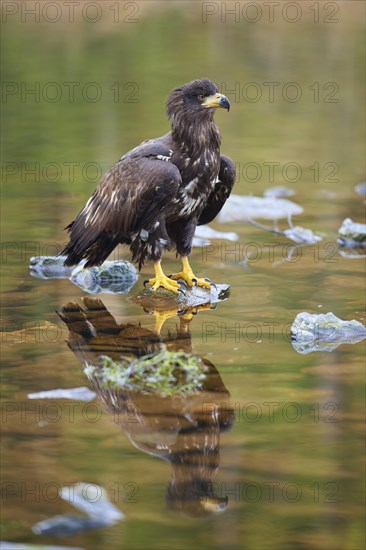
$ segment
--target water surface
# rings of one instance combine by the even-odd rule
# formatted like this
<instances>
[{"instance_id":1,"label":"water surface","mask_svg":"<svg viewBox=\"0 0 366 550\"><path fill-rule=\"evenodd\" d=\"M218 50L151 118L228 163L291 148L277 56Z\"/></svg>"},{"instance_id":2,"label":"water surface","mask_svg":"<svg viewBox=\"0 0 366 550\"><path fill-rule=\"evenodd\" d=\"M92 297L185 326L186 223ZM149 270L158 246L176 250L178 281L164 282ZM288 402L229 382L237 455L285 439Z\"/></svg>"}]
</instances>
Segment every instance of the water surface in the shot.
<instances>
[{"instance_id":1,"label":"water surface","mask_svg":"<svg viewBox=\"0 0 366 550\"><path fill-rule=\"evenodd\" d=\"M337 230L346 216L362 223L365 204L353 187L364 179L363 104L362 4L358 2L333 2L339 9L336 22L315 22L310 3L302 1L303 15L296 24L277 16L272 24L265 15L256 24L215 15L203 22L201 3L138 2L137 23L115 22L105 2L102 20L94 24L77 15L74 22L21 22L20 15L8 18L3 27L7 58L3 63L4 80L18 86L3 104L3 242L3 354L2 383L4 408L2 448L3 496L2 538L14 542L69 545L92 549L147 548L264 548L363 549L363 500L364 344L343 345L330 353L297 354L290 343L289 328L298 312L335 313L339 318L364 321L364 260L341 257L336 242ZM179 349L186 346L212 364L212 377L220 385L195 401L137 400L144 427L140 432L124 418L116 419L102 394L93 402L29 401L26 394L43 390L91 385L83 373L79 358L67 345L68 329L55 313L69 302L82 306L85 294L68 280L41 280L29 276L29 256L57 253L66 239L64 229L96 186L99 177L118 157L144 139L165 133L168 127L163 107L166 95L176 85L205 75L216 81L232 102L232 110L215 114L223 136L222 150L237 162L238 172L235 193L260 195L271 185L287 185L297 193L291 198L303 206L305 212L293 222L320 232L325 239L316 245L297 249L297 255L287 262L288 240L245 223L211 226L240 234L237 244L217 240L211 248L193 250L192 264L197 273L231 285L231 297L213 310L203 310L184 326L184 338L178 334L182 321L173 316L163 327L162 336ZM125 521L64 539L32 534L32 525L47 517L75 511L57 496L57 489L80 480L105 486L111 499L126 515ZM130 323L151 332L155 319L128 298L142 289L142 281L152 273L147 265L129 296L98 295L118 324ZM203 402L214 403L225 421L216 423L197 417ZM167 274L176 271L177 262L172 252L163 260ZM59 100L51 101L53 89L48 83L57 83L63 92ZM22 95L22 85L39 89L39 95ZM77 82L73 101L65 91L70 82ZM174 465L163 452L174 447ZM200 496L197 479L209 490ZM95 90L102 92L98 101L89 100ZM274 82L272 101L269 95L269 82ZM128 251L121 249L117 254L128 259ZM196 497L182 496L187 487ZM297 89L302 98L292 102ZM122 339L112 344L123 349Z\"/></svg>"}]
</instances>

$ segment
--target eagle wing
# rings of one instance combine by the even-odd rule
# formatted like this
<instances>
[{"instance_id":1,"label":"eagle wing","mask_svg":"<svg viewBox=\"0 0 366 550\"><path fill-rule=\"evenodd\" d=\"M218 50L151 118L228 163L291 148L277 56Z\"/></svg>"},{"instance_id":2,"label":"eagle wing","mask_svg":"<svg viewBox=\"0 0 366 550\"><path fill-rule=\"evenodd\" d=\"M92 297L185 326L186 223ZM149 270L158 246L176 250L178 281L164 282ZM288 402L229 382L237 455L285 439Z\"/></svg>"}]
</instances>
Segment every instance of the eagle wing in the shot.
<instances>
[{"instance_id":1,"label":"eagle wing","mask_svg":"<svg viewBox=\"0 0 366 550\"><path fill-rule=\"evenodd\" d=\"M154 226L157 219L164 219L173 208L172 200L176 195L182 180L178 168L170 162L172 151L168 146L169 142L168 135L161 138L146 141L122 157L107 173L91 197L76 218L67 228L71 234L69 243L62 252L68 256L64 265L74 265L84 258L88 260L85 266L101 264L118 243L128 243L135 234L142 230L150 231Z\"/></svg>"},{"instance_id":2,"label":"eagle wing","mask_svg":"<svg viewBox=\"0 0 366 550\"><path fill-rule=\"evenodd\" d=\"M200 215L198 221L198 225L206 224L210 222L215 218L222 208L230 195L235 181L235 166L232 160L228 157L221 155L221 161L219 173L217 180L213 189L208 197L206 205Z\"/></svg>"}]
</instances>

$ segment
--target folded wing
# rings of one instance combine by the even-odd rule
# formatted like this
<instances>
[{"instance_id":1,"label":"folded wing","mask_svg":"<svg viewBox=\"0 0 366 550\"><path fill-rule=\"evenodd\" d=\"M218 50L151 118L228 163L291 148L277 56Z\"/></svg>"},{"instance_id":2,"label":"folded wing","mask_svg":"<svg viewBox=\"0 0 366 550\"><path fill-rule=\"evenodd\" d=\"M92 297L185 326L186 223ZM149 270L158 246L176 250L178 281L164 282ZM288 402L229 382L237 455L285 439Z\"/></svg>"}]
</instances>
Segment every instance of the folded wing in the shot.
<instances>
[{"instance_id":1,"label":"folded wing","mask_svg":"<svg viewBox=\"0 0 366 550\"><path fill-rule=\"evenodd\" d=\"M83 259L87 260L86 266L100 265L119 243L130 243L133 236L143 230L148 232L155 226L157 219L163 220L170 214L173 207L172 199L176 196L181 180L178 168L170 162L172 152L164 142L164 138L147 141L128 153L112 166L77 217L67 228L70 233L70 241L62 253L68 255L64 265L75 265Z\"/></svg>"},{"instance_id":2,"label":"folded wing","mask_svg":"<svg viewBox=\"0 0 366 550\"><path fill-rule=\"evenodd\" d=\"M207 200L207 203L198 220L198 225L206 224L213 220L221 210L231 193L235 180L235 166L232 160L228 157L221 155L221 163L218 177L214 187Z\"/></svg>"}]
</instances>

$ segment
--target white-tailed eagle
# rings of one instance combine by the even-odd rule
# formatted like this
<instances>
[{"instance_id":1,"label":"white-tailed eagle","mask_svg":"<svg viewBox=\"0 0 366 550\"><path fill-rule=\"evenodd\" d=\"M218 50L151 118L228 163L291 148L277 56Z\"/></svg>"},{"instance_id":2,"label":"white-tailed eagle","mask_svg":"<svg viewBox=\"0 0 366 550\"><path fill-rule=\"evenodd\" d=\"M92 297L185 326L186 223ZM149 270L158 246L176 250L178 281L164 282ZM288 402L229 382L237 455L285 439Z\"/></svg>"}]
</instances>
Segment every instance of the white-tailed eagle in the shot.
<instances>
[{"instance_id":1,"label":"white-tailed eagle","mask_svg":"<svg viewBox=\"0 0 366 550\"><path fill-rule=\"evenodd\" d=\"M220 132L213 118L216 108L231 108L227 97L219 93L216 85L207 78L190 82L173 90L167 99L167 113L172 125L171 131L159 138L144 141L117 161L106 174L93 194L76 218L67 228L70 233L70 240L62 253L68 255L64 265L74 265L86 258L85 266L100 265L119 243L130 245L133 261L137 262L140 269L145 261L154 261L155 277L148 281L155 292L160 286L178 294L180 284L176 281L182 279L190 286L197 285L210 288L209 280L195 277L188 261L196 226L208 223L216 217L230 194L235 180L235 166L231 159L220 154ZM161 261L164 252L174 247L182 260L182 271L168 277L162 272Z\"/></svg>"}]
</instances>

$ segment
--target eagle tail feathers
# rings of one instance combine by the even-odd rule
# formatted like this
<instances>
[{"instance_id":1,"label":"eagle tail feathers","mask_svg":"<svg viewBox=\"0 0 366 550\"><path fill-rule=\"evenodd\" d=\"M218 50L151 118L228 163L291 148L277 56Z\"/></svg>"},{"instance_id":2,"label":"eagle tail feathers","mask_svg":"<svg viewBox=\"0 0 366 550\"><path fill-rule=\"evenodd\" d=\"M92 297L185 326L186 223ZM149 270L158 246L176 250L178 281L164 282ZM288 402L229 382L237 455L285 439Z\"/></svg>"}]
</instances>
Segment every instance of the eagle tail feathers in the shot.
<instances>
[{"instance_id":1,"label":"eagle tail feathers","mask_svg":"<svg viewBox=\"0 0 366 550\"><path fill-rule=\"evenodd\" d=\"M104 262L121 240L105 231L102 231L98 234L85 239L85 235L72 234L70 241L61 252L60 255L65 255L67 256L64 262L64 266L73 266L79 264L82 260L86 260L84 267L90 267L100 265Z\"/></svg>"}]
</instances>

